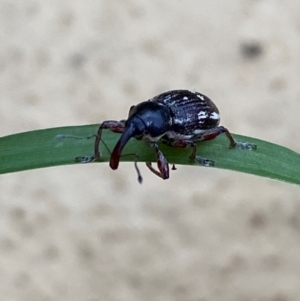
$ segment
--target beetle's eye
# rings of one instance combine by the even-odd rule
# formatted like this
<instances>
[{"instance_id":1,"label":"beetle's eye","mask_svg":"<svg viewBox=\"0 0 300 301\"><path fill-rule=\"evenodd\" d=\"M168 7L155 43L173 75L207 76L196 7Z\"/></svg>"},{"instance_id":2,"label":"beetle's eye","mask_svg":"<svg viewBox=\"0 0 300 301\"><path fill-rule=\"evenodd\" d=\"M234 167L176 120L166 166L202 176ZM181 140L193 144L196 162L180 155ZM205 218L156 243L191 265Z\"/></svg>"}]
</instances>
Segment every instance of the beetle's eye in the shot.
<instances>
[{"instance_id":1,"label":"beetle's eye","mask_svg":"<svg viewBox=\"0 0 300 301\"><path fill-rule=\"evenodd\" d=\"M142 139L145 133L145 125L141 119L139 118L133 118L131 121L131 123L134 127L134 132L133 136L137 139Z\"/></svg>"}]
</instances>

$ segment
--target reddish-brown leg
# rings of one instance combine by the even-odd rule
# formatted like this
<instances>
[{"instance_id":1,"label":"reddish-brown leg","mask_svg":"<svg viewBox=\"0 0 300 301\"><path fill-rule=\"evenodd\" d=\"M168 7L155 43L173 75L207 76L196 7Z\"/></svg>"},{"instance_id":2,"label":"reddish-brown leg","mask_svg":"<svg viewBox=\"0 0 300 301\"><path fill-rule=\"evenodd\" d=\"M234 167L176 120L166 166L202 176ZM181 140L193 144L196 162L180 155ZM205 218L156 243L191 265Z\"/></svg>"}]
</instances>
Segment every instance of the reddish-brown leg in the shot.
<instances>
[{"instance_id":1,"label":"reddish-brown leg","mask_svg":"<svg viewBox=\"0 0 300 301\"><path fill-rule=\"evenodd\" d=\"M215 138L220 134L225 133L230 142L230 146L233 147L250 150L254 150L258 147L254 144L243 142L239 142L235 141L229 130L222 126L221 126L208 130L192 140L176 139L171 140L165 139L164 142L169 145L176 147L183 148L188 147L192 147L192 152L190 156L190 159L194 160L202 165L207 166L214 166L214 161L197 155L197 146L196 141L202 141L211 140Z\"/></svg>"},{"instance_id":2,"label":"reddish-brown leg","mask_svg":"<svg viewBox=\"0 0 300 301\"><path fill-rule=\"evenodd\" d=\"M94 146L94 159L100 158L101 156L99 149L99 145L101 140L102 134L102 130L104 129L108 129L113 132L116 133L123 133L125 129L125 124L123 121L107 120L108 121L104 121L100 126L97 133Z\"/></svg>"},{"instance_id":3,"label":"reddish-brown leg","mask_svg":"<svg viewBox=\"0 0 300 301\"><path fill-rule=\"evenodd\" d=\"M77 162L86 163L94 161L97 159L101 157L100 151L99 150L99 146L102 136L102 130L104 129L108 129L113 132L116 133L123 133L125 129L125 122L123 121L107 120L102 123L99 127L96 137L94 145L94 156L90 156L76 157L76 159L75 159Z\"/></svg>"},{"instance_id":4,"label":"reddish-brown leg","mask_svg":"<svg viewBox=\"0 0 300 301\"><path fill-rule=\"evenodd\" d=\"M192 152L190 156L190 159L204 166L214 166L214 161L197 155L197 146L195 142L191 140L167 140L166 143L172 146L182 148L188 147L192 147Z\"/></svg>"},{"instance_id":5,"label":"reddish-brown leg","mask_svg":"<svg viewBox=\"0 0 300 301\"><path fill-rule=\"evenodd\" d=\"M146 162L146 166L155 174L159 177L163 179L168 179L169 177L169 165L165 157L161 151L159 149L157 144L153 142L153 146L155 149L157 157L157 163L158 169L157 171L154 167L153 169L151 162Z\"/></svg>"},{"instance_id":6,"label":"reddish-brown leg","mask_svg":"<svg viewBox=\"0 0 300 301\"><path fill-rule=\"evenodd\" d=\"M219 135L223 133L225 133L230 142L230 146L234 148L234 147L244 149L250 150L254 150L258 147L254 144L249 143L245 142L239 142L235 141L233 137L227 128L223 127L224 126L220 126L209 130L203 134L201 135L199 139L196 139L196 141L200 141L211 140L215 138Z\"/></svg>"}]
</instances>

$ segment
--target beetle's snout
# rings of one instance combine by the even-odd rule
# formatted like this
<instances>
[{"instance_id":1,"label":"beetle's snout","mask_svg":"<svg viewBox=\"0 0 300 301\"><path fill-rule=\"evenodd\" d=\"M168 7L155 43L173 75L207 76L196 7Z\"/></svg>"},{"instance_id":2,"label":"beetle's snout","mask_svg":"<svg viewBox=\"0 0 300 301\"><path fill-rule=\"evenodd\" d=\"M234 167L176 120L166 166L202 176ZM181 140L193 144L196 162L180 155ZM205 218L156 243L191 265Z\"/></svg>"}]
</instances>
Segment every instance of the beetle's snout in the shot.
<instances>
[{"instance_id":1,"label":"beetle's snout","mask_svg":"<svg viewBox=\"0 0 300 301\"><path fill-rule=\"evenodd\" d=\"M117 143L111 155L110 160L110 167L114 170L116 170L118 167L123 148L124 148L126 144L132 136L132 131L131 127L125 130Z\"/></svg>"},{"instance_id":2,"label":"beetle's snout","mask_svg":"<svg viewBox=\"0 0 300 301\"><path fill-rule=\"evenodd\" d=\"M121 136L114 149L111 155L110 160L110 167L115 171L118 167L121 155L124 148L128 141L133 137L143 136L145 129L140 122L138 123L132 122L128 124L127 123L127 127Z\"/></svg>"}]
</instances>

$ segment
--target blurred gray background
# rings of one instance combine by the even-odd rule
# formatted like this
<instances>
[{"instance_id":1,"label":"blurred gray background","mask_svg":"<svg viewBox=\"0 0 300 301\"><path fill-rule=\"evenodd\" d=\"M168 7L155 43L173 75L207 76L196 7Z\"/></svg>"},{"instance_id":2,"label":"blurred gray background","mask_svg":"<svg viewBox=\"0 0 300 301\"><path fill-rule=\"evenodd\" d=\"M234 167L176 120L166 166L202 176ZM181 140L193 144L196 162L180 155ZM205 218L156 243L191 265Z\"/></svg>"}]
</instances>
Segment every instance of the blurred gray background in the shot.
<instances>
[{"instance_id":1,"label":"blurred gray background","mask_svg":"<svg viewBox=\"0 0 300 301\"><path fill-rule=\"evenodd\" d=\"M138 185L133 164L123 162L117 172L112 171L107 164L50 168L3 175L0 182L0 299L30 301L70 300L74 301L119 300L206 301L210 300L241 301L283 301L300 300L300 204L299 187L253 176L221 170L179 166L168 181L162 181L140 164L145 184ZM126 118L129 107L167 90L182 88L197 90L209 96L218 106L222 115L222 123L233 132L268 140L300 151L299 135L300 89L300 2L295 0L168 1L64 0L0 0L0 135L51 127L97 123L107 119Z\"/></svg>"}]
</instances>

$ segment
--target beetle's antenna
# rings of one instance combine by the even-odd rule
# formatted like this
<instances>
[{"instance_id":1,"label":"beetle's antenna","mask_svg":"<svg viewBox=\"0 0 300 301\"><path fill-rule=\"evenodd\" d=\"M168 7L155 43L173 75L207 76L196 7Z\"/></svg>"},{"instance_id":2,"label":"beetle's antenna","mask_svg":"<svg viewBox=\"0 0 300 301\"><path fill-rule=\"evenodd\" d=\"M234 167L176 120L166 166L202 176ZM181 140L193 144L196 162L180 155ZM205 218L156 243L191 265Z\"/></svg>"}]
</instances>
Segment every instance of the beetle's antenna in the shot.
<instances>
[{"instance_id":1,"label":"beetle's antenna","mask_svg":"<svg viewBox=\"0 0 300 301\"><path fill-rule=\"evenodd\" d=\"M136 159L134 163L134 164L136 171L138 175L138 181L141 185L143 180L143 179L141 175L140 171L137 165L137 161ZM137 159L137 157L135 158Z\"/></svg>"},{"instance_id":2,"label":"beetle's antenna","mask_svg":"<svg viewBox=\"0 0 300 301\"><path fill-rule=\"evenodd\" d=\"M134 162L134 166L136 170L138 177L138 179L137 177L139 183L142 184L143 180L143 176L142 178L141 173L139 169L137 163L138 165L138 160L139 156L135 153L126 153L128 154L123 154L119 157L122 158L120 157L130 156L134 156L135 158Z\"/></svg>"}]
</instances>

